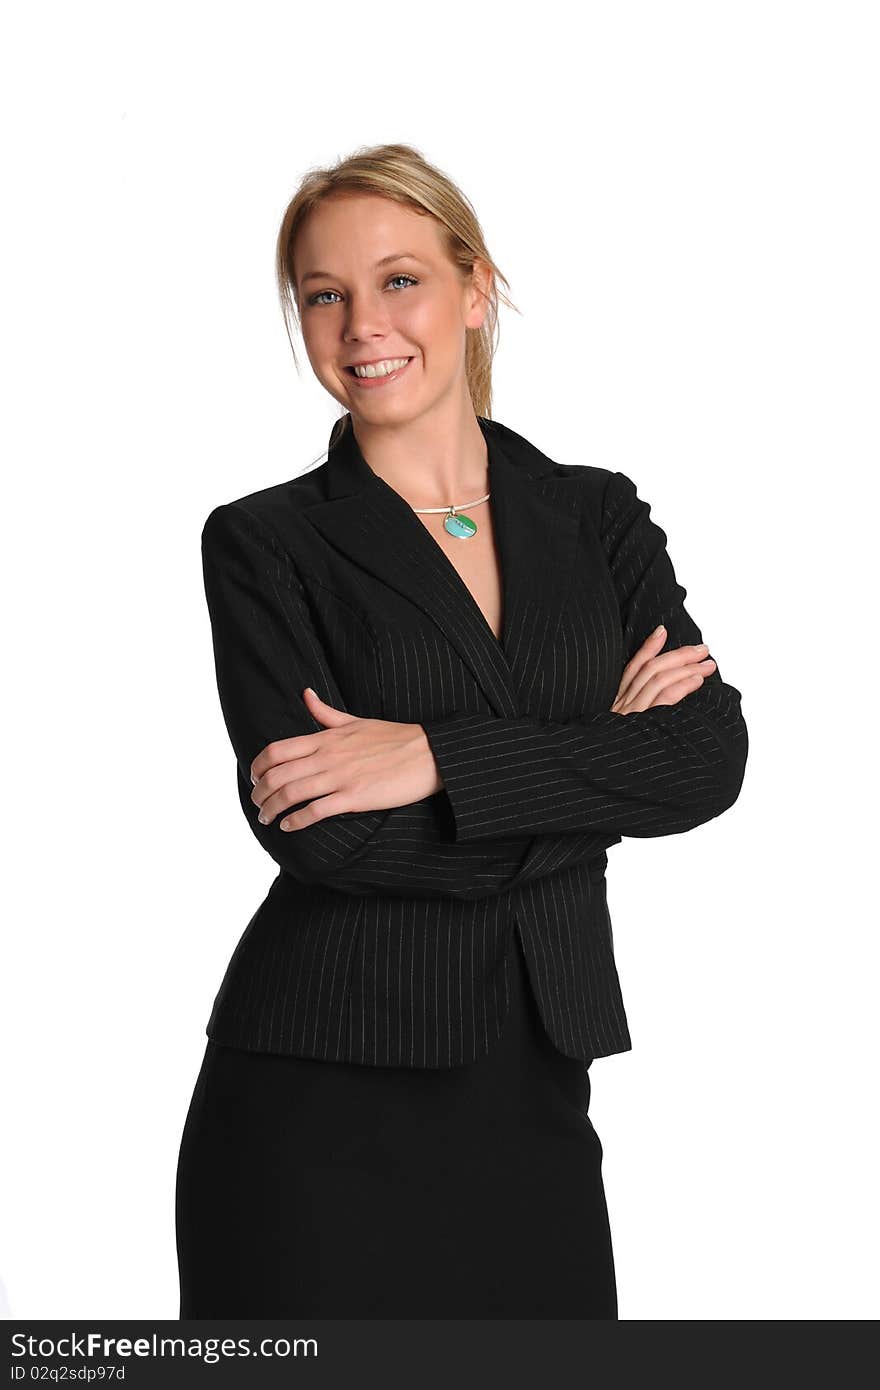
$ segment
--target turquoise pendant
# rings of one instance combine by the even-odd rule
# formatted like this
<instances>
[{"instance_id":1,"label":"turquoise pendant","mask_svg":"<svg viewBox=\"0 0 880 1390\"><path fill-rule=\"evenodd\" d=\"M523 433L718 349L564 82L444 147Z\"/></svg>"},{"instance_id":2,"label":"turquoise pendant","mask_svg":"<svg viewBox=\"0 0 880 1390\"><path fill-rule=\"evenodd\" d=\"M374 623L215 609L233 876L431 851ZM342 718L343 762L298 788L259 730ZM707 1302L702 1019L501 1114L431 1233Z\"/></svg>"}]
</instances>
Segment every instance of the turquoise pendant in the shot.
<instances>
[{"instance_id":1,"label":"turquoise pendant","mask_svg":"<svg viewBox=\"0 0 880 1390\"><path fill-rule=\"evenodd\" d=\"M478 528L476 523L469 517L461 513L450 512L444 519L444 528L449 534L458 538L469 538L475 534Z\"/></svg>"}]
</instances>

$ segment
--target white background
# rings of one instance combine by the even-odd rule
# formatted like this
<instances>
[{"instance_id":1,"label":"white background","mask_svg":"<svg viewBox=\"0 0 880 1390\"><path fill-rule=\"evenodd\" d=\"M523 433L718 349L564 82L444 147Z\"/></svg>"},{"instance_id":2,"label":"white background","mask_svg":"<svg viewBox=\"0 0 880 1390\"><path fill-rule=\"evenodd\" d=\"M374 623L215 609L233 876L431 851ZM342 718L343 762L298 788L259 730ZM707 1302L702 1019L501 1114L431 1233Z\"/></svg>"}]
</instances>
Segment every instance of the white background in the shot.
<instances>
[{"instance_id":1,"label":"white background","mask_svg":"<svg viewBox=\"0 0 880 1390\"><path fill-rule=\"evenodd\" d=\"M557 460L624 470L652 504L694 615L725 678L741 690L752 750L740 800L726 815L684 836L625 841L609 853L608 893L634 1050L594 1063L591 1116L602 1141L622 1319L863 1319L876 1317L877 1147L876 713L874 571L878 362L877 7L851 3L657 3L442 6L114 4L20 6L7 21L0 88L6 145L3 273L4 497L4 923L0 995L4 1129L0 1215L0 1273L15 1318L176 1318L178 1295L173 1203L178 1148L212 1001L233 947L276 872L244 824L216 690L199 557L200 525L214 505L293 476L321 458L338 408L313 379L303 348L296 374L275 293L273 253L280 216L305 171L374 141L408 141L452 176L473 202L521 316L503 310L493 413Z\"/></svg>"}]
</instances>

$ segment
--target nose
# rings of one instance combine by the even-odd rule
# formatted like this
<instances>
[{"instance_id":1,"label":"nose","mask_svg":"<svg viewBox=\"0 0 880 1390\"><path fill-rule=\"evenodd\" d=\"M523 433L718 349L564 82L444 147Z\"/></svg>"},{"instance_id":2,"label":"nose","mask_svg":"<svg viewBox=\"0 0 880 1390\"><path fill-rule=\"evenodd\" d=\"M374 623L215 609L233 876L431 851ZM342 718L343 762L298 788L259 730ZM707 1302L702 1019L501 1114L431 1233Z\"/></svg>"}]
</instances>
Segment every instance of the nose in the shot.
<instances>
[{"instance_id":1,"label":"nose","mask_svg":"<svg viewBox=\"0 0 880 1390\"><path fill-rule=\"evenodd\" d=\"M352 293L349 298L347 312L345 316L344 335L347 341L357 341L385 335L388 329L388 314L382 303L372 294L360 294Z\"/></svg>"}]
</instances>

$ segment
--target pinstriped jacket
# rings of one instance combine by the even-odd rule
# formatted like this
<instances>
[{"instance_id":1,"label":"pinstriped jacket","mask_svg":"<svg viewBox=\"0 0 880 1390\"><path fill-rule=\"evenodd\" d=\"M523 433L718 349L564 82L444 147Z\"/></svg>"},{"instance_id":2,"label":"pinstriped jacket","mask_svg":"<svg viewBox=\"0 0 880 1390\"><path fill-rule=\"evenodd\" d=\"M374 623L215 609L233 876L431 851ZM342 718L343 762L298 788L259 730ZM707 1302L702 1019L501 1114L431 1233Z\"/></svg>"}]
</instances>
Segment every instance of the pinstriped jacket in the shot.
<instances>
[{"instance_id":1,"label":"pinstriped jacket","mask_svg":"<svg viewBox=\"0 0 880 1390\"><path fill-rule=\"evenodd\" d=\"M209 1038L238 1047L377 1066L451 1068L480 1058L501 1034L508 1007L511 936L518 927L537 1004L549 1038L564 1055L586 1061L632 1047L614 957L605 878L608 848L622 839L682 833L719 815L737 799L749 748L739 692L716 670L678 704L625 715L611 712L624 665L660 621L668 628L668 648L702 641L666 549L666 536L628 476L595 466L556 464L508 426L479 417L488 452L490 501L503 581L503 632L498 641L454 566L403 498L368 466L350 425L331 434L326 463L292 480L215 507L203 525L202 558L220 704L236 759L239 803L254 834L279 871L233 952L205 1028ZM339 814L292 833L259 823L248 769L259 751L276 740L322 730L301 699L308 684L326 701L354 715L423 724L444 785L422 801L388 810Z\"/></svg>"}]
</instances>

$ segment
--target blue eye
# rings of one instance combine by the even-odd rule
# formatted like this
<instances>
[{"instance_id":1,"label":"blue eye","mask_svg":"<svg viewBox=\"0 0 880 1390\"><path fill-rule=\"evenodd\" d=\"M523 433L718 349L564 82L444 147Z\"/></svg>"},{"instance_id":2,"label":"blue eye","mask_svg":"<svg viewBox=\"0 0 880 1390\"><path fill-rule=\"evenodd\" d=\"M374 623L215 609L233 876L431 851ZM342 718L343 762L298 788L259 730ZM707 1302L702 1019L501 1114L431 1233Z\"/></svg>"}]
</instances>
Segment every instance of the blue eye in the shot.
<instances>
[{"instance_id":1,"label":"blue eye","mask_svg":"<svg viewBox=\"0 0 880 1390\"><path fill-rule=\"evenodd\" d=\"M311 305L318 305L322 302L325 295L337 295L337 291L323 291L317 293L309 298L308 303ZM388 283L390 284L394 281L404 280L413 285L419 284L418 280L414 277L405 273L398 273L391 277ZM406 288L406 285L401 288Z\"/></svg>"}]
</instances>

